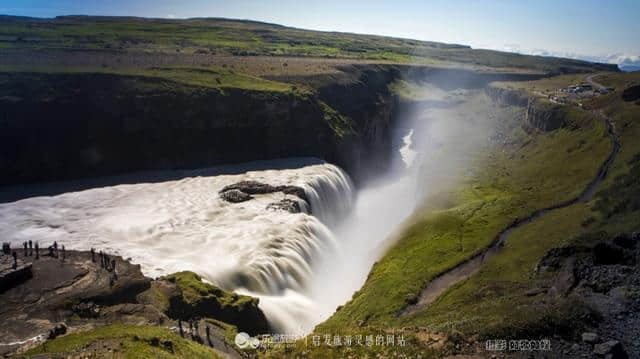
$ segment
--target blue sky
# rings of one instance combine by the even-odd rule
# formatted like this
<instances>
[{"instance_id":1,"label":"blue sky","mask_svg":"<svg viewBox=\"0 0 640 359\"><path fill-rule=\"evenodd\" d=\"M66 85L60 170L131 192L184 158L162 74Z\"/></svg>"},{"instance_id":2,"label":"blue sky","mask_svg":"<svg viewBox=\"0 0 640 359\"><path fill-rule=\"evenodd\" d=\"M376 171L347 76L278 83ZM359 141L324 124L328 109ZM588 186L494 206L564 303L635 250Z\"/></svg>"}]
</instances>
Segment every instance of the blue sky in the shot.
<instances>
[{"instance_id":1,"label":"blue sky","mask_svg":"<svg viewBox=\"0 0 640 359\"><path fill-rule=\"evenodd\" d=\"M0 0L0 14L51 17L64 14L119 15L153 17L226 17L258 20L311 29L376 34L471 45L476 48L487 48L519 52L582 58L613 62L640 62L640 0L611 0L607 1L585 0L538 0L532 1L510 0L477 1L415 0L404 1L292 0L55 0Z\"/></svg>"}]
</instances>

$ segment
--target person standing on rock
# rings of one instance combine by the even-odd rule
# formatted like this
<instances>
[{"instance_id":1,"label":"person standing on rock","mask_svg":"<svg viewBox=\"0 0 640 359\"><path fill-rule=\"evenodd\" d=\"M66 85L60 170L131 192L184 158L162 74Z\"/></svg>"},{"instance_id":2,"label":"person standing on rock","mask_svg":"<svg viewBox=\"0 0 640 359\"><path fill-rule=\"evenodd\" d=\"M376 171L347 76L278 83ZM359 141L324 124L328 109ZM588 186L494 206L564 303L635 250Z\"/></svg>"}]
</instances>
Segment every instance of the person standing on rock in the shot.
<instances>
[{"instance_id":1,"label":"person standing on rock","mask_svg":"<svg viewBox=\"0 0 640 359\"><path fill-rule=\"evenodd\" d=\"M57 241L54 241L53 248L54 248L55 258L58 258L59 256L58 246Z\"/></svg>"},{"instance_id":2,"label":"person standing on rock","mask_svg":"<svg viewBox=\"0 0 640 359\"><path fill-rule=\"evenodd\" d=\"M29 251L29 256L33 256L33 244L32 240L30 240L28 241Z\"/></svg>"},{"instance_id":3,"label":"person standing on rock","mask_svg":"<svg viewBox=\"0 0 640 359\"><path fill-rule=\"evenodd\" d=\"M66 252L65 247L66 246L62 245L62 260L64 261L66 258Z\"/></svg>"},{"instance_id":4,"label":"person standing on rock","mask_svg":"<svg viewBox=\"0 0 640 359\"><path fill-rule=\"evenodd\" d=\"M12 254L14 261L13 266L12 266L14 270L17 269L17 255L16 251L13 251Z\"/></svg>"},{"instance_id":5,"label":"person standing on rock","mask_svg":"<svg viewBox=\"0 0 640 359\"><path fill-rule=\"evenodd\" d=\"M90 251L91 251L91 258L92 262L95 262L95 251L93 247L92 247Z\"/></svg>"},{"instance_id":6,"label":"person standing on rock","mask_svg":"<svg viewBox=\"0 0 640 359\"><path fill-rule=\"evenodd\" d=\"M39 244L37 241L35 244L36 255L36 259L39 259Z\"/></svg>"},{"instance_id":7,"label":"person standing on rock","mask_svg":"<svg viewBox=\"0 0 640 359\"><path fill-rule=\"evenodd\" d=\"M28 244L26 241L23 243L24 251L24 256L27 257L28 255Z\"/></svg>"}]
</instances>

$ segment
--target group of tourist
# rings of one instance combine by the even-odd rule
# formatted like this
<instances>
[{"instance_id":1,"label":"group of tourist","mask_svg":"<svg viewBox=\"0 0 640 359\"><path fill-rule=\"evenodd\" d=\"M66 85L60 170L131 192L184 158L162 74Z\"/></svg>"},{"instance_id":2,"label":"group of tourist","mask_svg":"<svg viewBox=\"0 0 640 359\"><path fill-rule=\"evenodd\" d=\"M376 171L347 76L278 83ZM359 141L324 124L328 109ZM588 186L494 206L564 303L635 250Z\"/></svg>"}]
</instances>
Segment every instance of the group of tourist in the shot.
<instances>
[{"instance_id":1,"label":"group of tourist","mask_svg":"<svg viewBox=\"0 0 640 359\"><path fill-rule=\"evenodd\" d=\"M191 339L200 343L204 343L198 332L200 321L199 319L192 319L194 318L188 320L189 326L189 332L191 336ZM210 330L209 326L205 321L205 329L206 339L209 345L209 346L213 346L210 336ZM179 334L183 337L185 336L182 320L178 319Z\"/></svg>"},{"instance_id":2,"label":"group of tourist","mask_svg":"<svg viewBox=\"0 0 640 359\"><path fill-rule=\"evenodd\" d=\"M115 259L109 258L111 257L107 254L100 251L99 254L100 259L101 267L110 272L114 272L116 267L116 263ZM93 262L96 262L95 255L95 249L91 247L90 253L91 251L91 257Z\"/></svg>"},{"instance_id":3,"label":"group of tourist","mask_svg":"<svg viewBox=\"0 0 640 359\"><path fill-rule=\"evenodd\" d=\"M39 243L31 240L23 242L23 253L25 258L34 256L35 251L35 258L37 261L40 257L39 249ZM62 255L63 262L66 258L66 250L63 244L59 250L57 241L56 240L52 245L48 247L48 255L54 258L59 258L60 254ZM16 251L11 251L11 244L6 242L2 244L2 253L7 255L11 254L14 260L13 267L15 270L17 267L17 263L18 255Z\"/></svg>"}]
</instances>

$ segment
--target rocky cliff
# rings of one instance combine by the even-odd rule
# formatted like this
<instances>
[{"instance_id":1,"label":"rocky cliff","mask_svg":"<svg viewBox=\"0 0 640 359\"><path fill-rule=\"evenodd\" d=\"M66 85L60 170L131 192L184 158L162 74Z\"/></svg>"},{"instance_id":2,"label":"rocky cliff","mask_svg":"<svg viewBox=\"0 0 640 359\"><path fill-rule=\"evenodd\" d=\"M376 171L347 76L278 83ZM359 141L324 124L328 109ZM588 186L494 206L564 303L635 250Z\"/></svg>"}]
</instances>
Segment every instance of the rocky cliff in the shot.
<instances>
[{"instance_id":1,"label":"rocky cliff","mask_svg":"<svg viewBox=\"0 0 640 359\"><path fill-rule=\"evenodd\" d=\"M353 174L358 172L366 159L370 164L372 153L384 153L390 143L388 131L393 110L393 102L386 86L394 77L393 71L358 70L358 80L342 85L335 84L322 87L312 94L288 93L195 87L152 78L103 74L0 74L0 185L81 178L144 170L195 168L227 163L296 156L316 156L338 164Z\"/></svg>"},{"instance_id":2,"label":"rocky cliff","mask_svg":"<svg viewBox=\"0 0 640 359\"><path fill-rule=\"evenodd\" d=\"M552 103L542 99L531 97L525 90L521 89L506 88L489 85L485 87L485 94L491 98L493 102L501 106L507 106L526 107L525 118L525 125L545 132L554 130L565 126L567 113L564 105Z\"/></svg>"},{"instance_id":3,"label":"rocky cliff","mask_svg":"<svg viewBox=\"0 0 640 359\"><path fill-rule=\"evenodd\" d=\"M481 88L491 81L521 79L530 79L539 75L519 75L476 73L471 71L394 65L350 65L339 68L343 75L336 78L323 79L312 85L313 91L276 92L225 88L199 87L151 77L96 73L0 73L0 185L31 183L92 177L144 170L188 169L238 162L298 156L318 157L343 167L357 182L369 173L384 170L389 165L392 129L399 101L389 89L389 84L400 78L418 78L445 88Z\"/></svg>"},{"instance_id":4,"label":"rocky cliff","mask_svg":"<svg viewBox=\"0 0 640 359\"><path fill-rule=\"evenodd\" d=\"M527 104L526 119L527 124L539 130L546 132L555 130L563 127L566 123L566 115L565 106L551 103L540 100L530 99Z\"/></svg>"},{"instance_id":5,"label":"rocky cliff","mask_svg":"<svg viewBox=\"0 0 640 359\"><path fill-rule=\"evenodd\" d=\"M515 89L505 88L494 86L485 86L485 92L492 100L495 103L502 106L513 106L524 107L528 105L528 95L522 90Z\"/></svg>"}]
</instances>

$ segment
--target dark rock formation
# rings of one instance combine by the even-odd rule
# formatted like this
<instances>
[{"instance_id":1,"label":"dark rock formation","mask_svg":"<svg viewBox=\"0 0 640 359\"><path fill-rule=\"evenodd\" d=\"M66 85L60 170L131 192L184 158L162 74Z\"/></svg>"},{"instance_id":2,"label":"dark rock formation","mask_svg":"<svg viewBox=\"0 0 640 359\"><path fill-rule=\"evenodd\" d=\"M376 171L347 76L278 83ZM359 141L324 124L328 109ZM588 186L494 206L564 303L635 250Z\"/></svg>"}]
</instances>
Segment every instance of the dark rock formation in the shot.
<instances>
[{"instance_id":1,"label":"dark rock formation","mask_svg":"<svg viewBox=\"0 0 640 359\"><path fill-rule=\"evenodd\" d=\"M242 181L240 182L226 186L221 190L219 191L219 195L225 200L232 202L236 199L241 199L236 202L240 202L248 200L252 198L250 195L274 193L275 192L282 192L286 194L294 195L303 200L308 202L306 194L303 188L296 186L290 185L274 186L256 181Z\"/></svg>"},{"instance_id":2,"label":"dark rock formation","mask_svg":"<svg viewBox=\"0 0 640 359\"><path fill-rule=\"evenodd\" d=\"M300 213L301 211L300 205L297 201L289 199L284 199L278 202L268 204L266 208L268 210L281 210L286 211L292 213Z\"/></svg>"},{"instance_id":3,"label":"dark rock formation","mask_svg":"<svg viewBox=\"0 0 640 359\"><path fill-rule=\"evenodd\" d=\"M0 293L10 289L26 281L32 277L32 267L31 263L27 263L20 259L17 259L17 264L14 269L14 260L11 256L5 255L0 255Z\"/></svg>"},{"instance_id":4,"label":"dark rock formation","mask_svg":"<svg viewBox=\"0 0 640 359\"><path fill-rule=\"evenodd\" d=\"M340 85L323 85L314 96L302 96L286 93L232 89L224 90L196 87L159 79L108 74L0 73L0 80L4 85L0 91L0 153L12 153L0 161L0 185L82 178L145 170L201 168L222 164L288 157L317 157L339 165L354 174L370 156L390 149L391 133L386 131L390 125L393 101L386 86L400 74L387 68L361 68L348 68L356 77L352 83ZM334 108L338 105L344 119L348 117L350 130L339 134L326 119L326 105Z\"/></svg>"},{"instance_id":5,"label":"dark rock formation","mask_svg":"<svg viewBox=\"0 0 640 359\"><path fill-rule=\"evenodd\" d=\"M94 303L90 301L88 302L81 302L73 305L72 310L75 314L82 318L95 318L99 317L101 309L99 305L94 304Z\"/></svg>"},{"instance_id":6,"label":"dark rock formation","mask_svg":"<svg viewBox=\"0 0 640 359\"><path fill-rule=\"evenodd\" d=\"M192 272L180 272L162 278L154 282L149 292L143 293L139 296L139 300L147 304L163 306L168 316L175 319L188 320L208 317L238 326L239 331L245 331L253 335L268 333L270 328L264 313L258 307L259 299L251 297L228 292L209 284L203 282L199 276Z\"/></svg>"},{"instance_id":7,"label":"dark rock formation","mask_svg":"<svg viewBox=\"0 0 640 359\"><path fill-rule=\"evenodd\" d=\"M527 105L526 118L527 124L537 129L545 132L559 129L565 125L565 112L562 105L558 105L549 103L544 103L539 100L530 99Z\"/></svg>"},{"instance_id":8,"label":"dark rock formation","mask_svg":"<svg viewBox=\"0 0 640 359\"><path fill-rule=\"evenodd\" d=\"M485 92L492 100L495 103L502 106L508 106L527 107L529 98L525 91L523 90L504 88L489 85L485 87Z\"/></svg>"},{"instance_id":9,"label":"dark rock formation","mask_svg":"<svg viewBox=\"0 0 640 359\"><path fill-rule=\"evenodd\" d=\"M389 89L389 84L402 77L419 78L445 88L481 88L492 81L539 79L542 75L490 73L398 65L344 65L338 78L324 77L313 83L314 93L310 95L237 89L220 89L192 86L157 78L104 74L1 73L0 97L0 153L8 153L12 156L0 156L0 185L75 179L138 171L202 168L222 164L288 157L316 157L338 165L347 171L356 183L374 172L384 171L390 165L392 128L397 120L396 111L398 100ZM293 79L274 78L285 82Z\"/></svg>"},{"instance_id":10,"label":"dark rock formation","mask_svg":"<svg viewBox=\"0 0 640 359\"><path fill-rule=\"evenodd\" d=\"M229 189L231 190L224 191L219 193L220 197L226 201L229 202L234 203L238 203L247 201L253 198L252 196L240 190L236 189Z\"/></svg>"},{"instance_id":11,"label":"dark rock formation","mask_svg":"<svg viewBox=\"0 0 640 359\"><path fill-rule=\"evenodd\" d=\"M274 186L256 181L252 181L243 181L230 185L224 187L219 193L223 193L227 191L233 190L237 190L247 194L264 194L276 192L278 191L275 186Z\"/></svg>"},{"instance_id":12,"label":"dark rock formation","mask_svg":"<svg viewBox=\"0 0 640 359\"><path fill-rule=\"evenodd\" d=\"M640 99L640 85L636 85L627 88L623 91L622 96L623 100L627 102L630 102L635 101Z\"/></svg>"},{"instance_id":13,"label":"dark rock formation","mask_svg":"<svg viewBox=\"0 0 640 359\"><path fill-rule=\"evenodd\" d=\"M593 260L594 264L599 265L626 264L634 265L635 259L633 253L617 245L613 242L599 242L592 250Z\"/></svg>"},{"instance_id":14,"label":"dark rock formation","mask_svg":"<svg viewBox=\"0 0 640 359\"><path fill-rule=\"evenodd\" d=\"M567 246L563 247L554 248L550 249L540 261L537 266L535 270L541 272L549 270L556 270L560 268L567 258L574 256L580 253L588 253L590 248L579 246Z\"/></svg>"},{"instance_id":15,"label":"dark rock formation","mask_svg":"<svg viewBox=\"0 0 640 359\"><path fill-rule=\"evenodd\" d=\"M607 342L595 345L593 353L600 357L605 357L609 359L627 359L628 356L624 349L623 345L618 341L612 340Z\"/></svg>"},{"instance_id":16,"label":"dark rock formation","mask_svg":"<svg viewBox=\"0 0 640 359\"><path fill-rule=\"evenodd\" d=\"M53 337L63 334L60 330L63 324L67 327L82 326L88 323L97 324L112 321L122 321L134 317L137 322L146 318L139 313L129 314L124 313L105 316L104 307L115 304L134 303L136 295L149 288L151 280L143 276L139 266L130 263L117 256L110 257L117 262L117 279L113 281L113 272L106 271L99 264L91 261L91 254L87 252L67 251L65 260L47 256L42 256L31 264L32 277L0 293L0 323L0 336L4 342L20 342L40 334L46 336L50 333L54 333ZM17 346L0 346L0 356L15 349Z\"/></svg>"},{"instance_id":17,"label":"dark rock formation","mask_svg":"<svg viewBox=\"0 0 640 359\"><path fill-rule=\"evenodd\" d=\"M574 246L551 249L538 265L539 269L545 268L550 271L558 270L549 283L551 287L544 300L557 303L561 301L578 301L597 314L594 320L587 320L583 323L575 323L575 328L586 324L580 343L574 343L574 348L567 348L567 357L576 357L588 350L599 357L614 358L640 357L640 342L636 341L640 333L640 265L636 259L640 257L640 247L633 241L638 239L638 233L625 233L610 237L603 232L598 232L585 238L590 247Z\"/></svg>"},{"instance_id":18,"label":"dark rock formation","mask_svg":"<svg viewBox=\"0 0 640 359\"><path fill-rule=\"evenodd\" d=\"M633 232L635 233L624 233L620 234L613 238L613 243L618 246L627 249L635 249L640 241L640 233Z\"/></svg>"}]
</instances>

